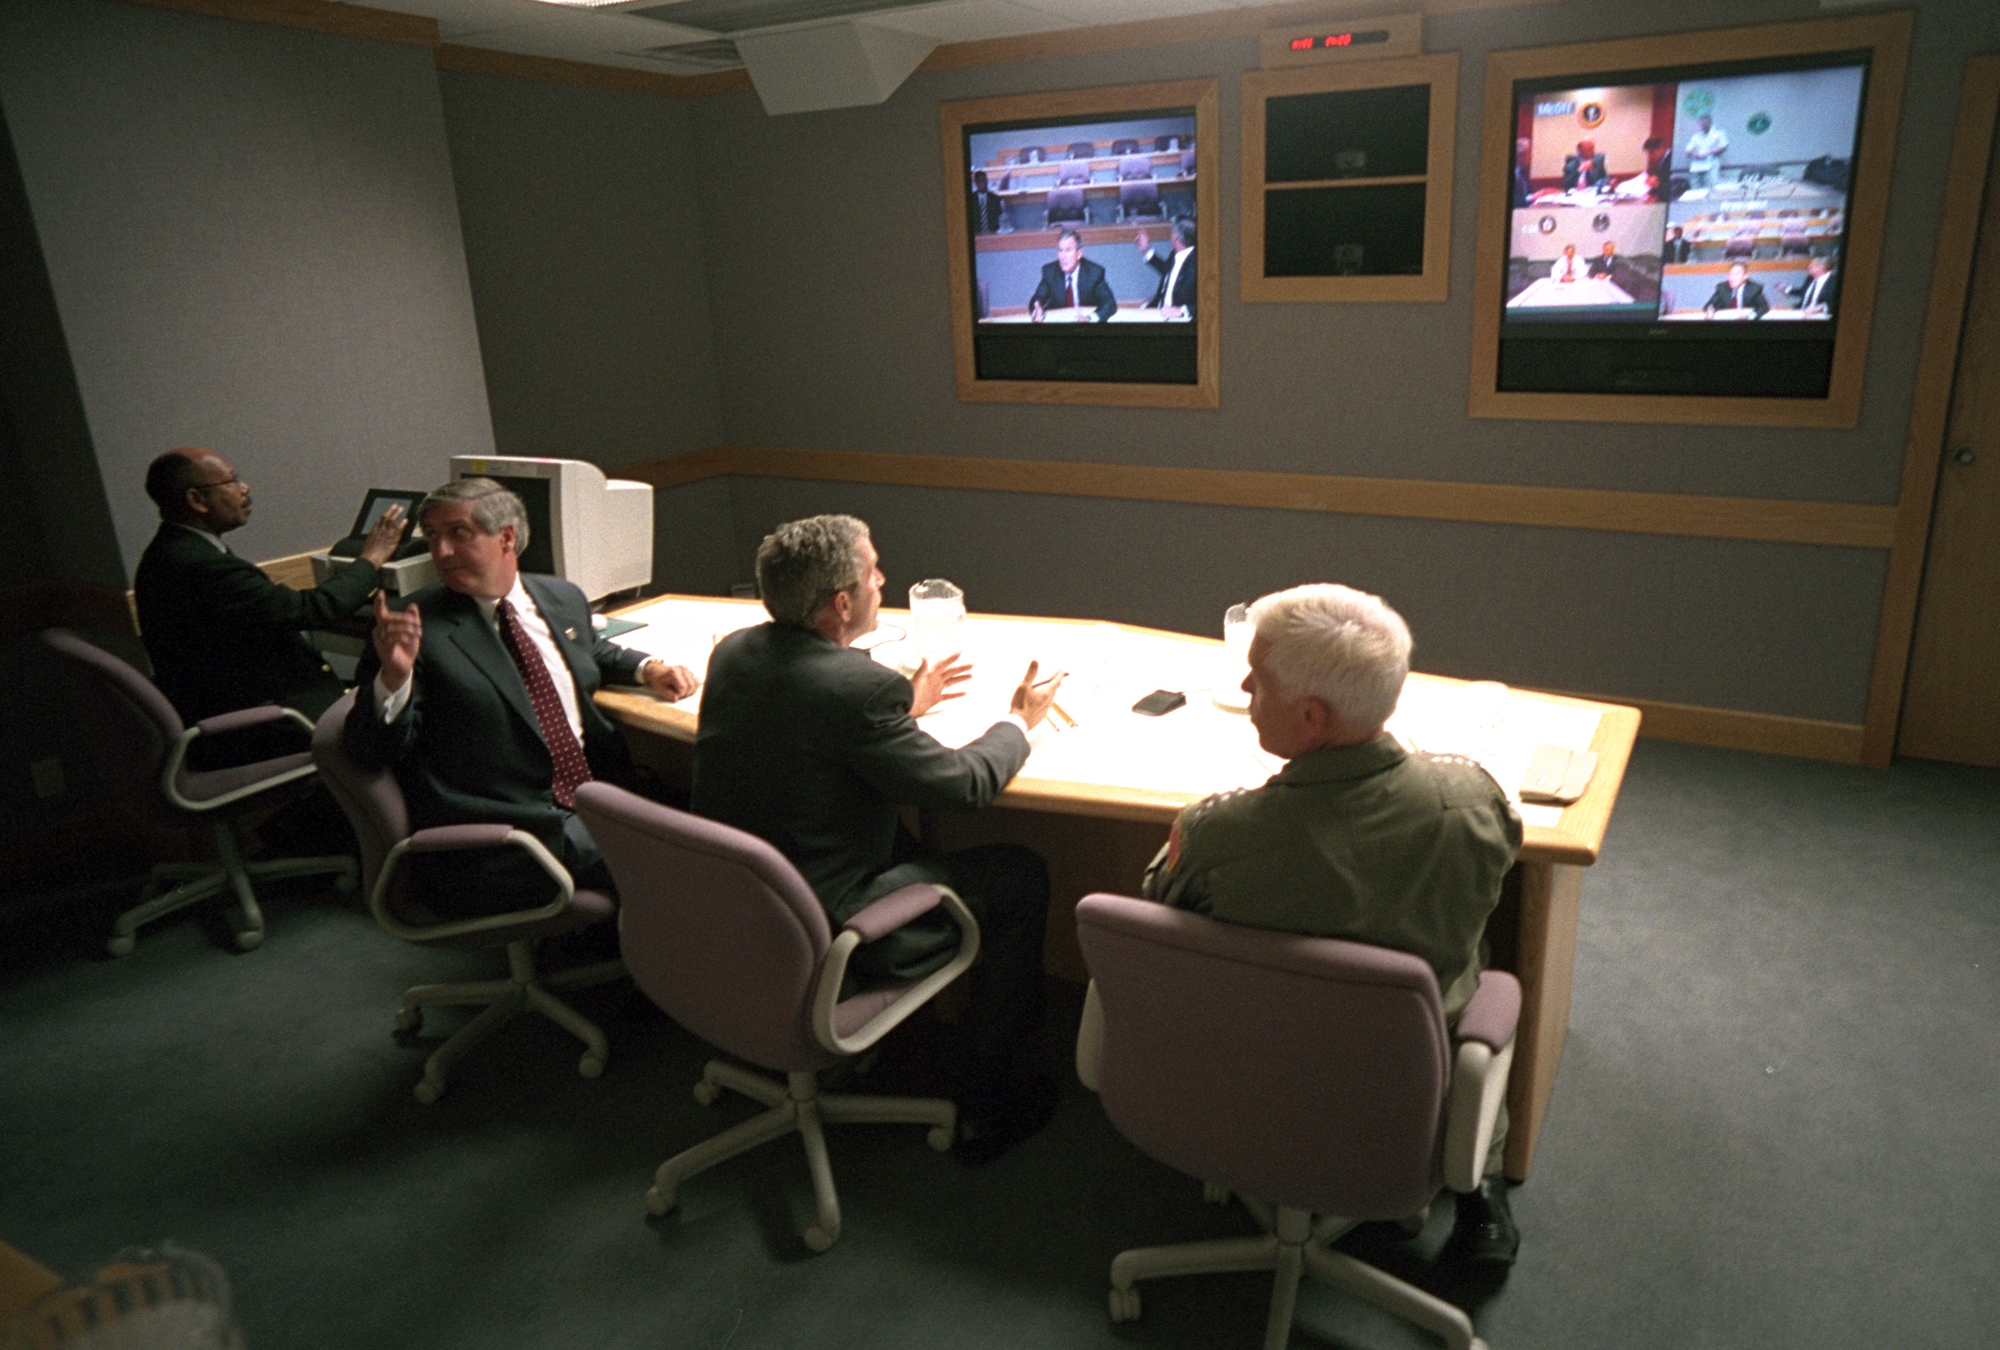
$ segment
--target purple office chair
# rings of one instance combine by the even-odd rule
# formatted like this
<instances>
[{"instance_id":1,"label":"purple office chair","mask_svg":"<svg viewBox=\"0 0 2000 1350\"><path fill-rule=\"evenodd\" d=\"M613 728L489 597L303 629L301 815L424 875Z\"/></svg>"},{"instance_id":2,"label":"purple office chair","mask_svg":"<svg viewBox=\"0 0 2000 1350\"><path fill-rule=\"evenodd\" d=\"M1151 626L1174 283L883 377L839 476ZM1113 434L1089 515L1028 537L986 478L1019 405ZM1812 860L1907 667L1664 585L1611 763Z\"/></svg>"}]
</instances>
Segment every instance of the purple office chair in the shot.
<instances>
[{"instance_id":1,"label":"purple office chair","mask_svg":"<svg viewBox=\"0 0 2000 1350\"><path fill-rule=\"evenodd\" d=\"M1082 222L1086 219L1085 192L1082 187L1054 187L1048 190L1046 201L1046 224L1052 227L1060 222L1067 221Z\"/></svg>"},{"instance_id":2,"label":"purple office chair","mask_svg":"<svg viewBox=\"0 0 2000 1350\"><path fill-rule=\"evenodd\" d=\"M1150 179L1142 181L1120 183L1120 216L1123 221L1141 218L1164 218L1164 212L1156 183Z\"/></svg>"},{"instance_id":3,"label":"purple office chair","mask_svg":"<svg viewBox=\"0 0 2000 1350\"><path fill-rule=\"evenodd\" d=\"M1088 162L1072 162L1063 164L1058 173L1058 185L1063 186L1087 185L1091 180L1091 168Z\"/></svg>"},{"instance_id":4,"label":"purple office chair","mask_svg":"<svg viewBox=\"0 0 2000 1350\"><path fill-rule=\"evenodd\" d=\"M745 832L657 804L605 783L589 783L577 792L577 809L620 883L622 947L634 980L675 1021L725 1051L786 1076L782 1083L717 1059L706 1064L694 1098L706 1106L729 1087L770 1109L670 1158L658 1168L646 1205L655 1216L674 1209L680 1182L707 1168L795 1130L802 1136L816 1199L816 1217L802 1232L807 1247L824 1252L839 1236L841 1216L825 1144L823 1123L927 1123L932 1148L949 1148L957 1119L953 1103L939 1099L820 1094L817 1073L868 1049L970 967L978 952L978 924L956 894L946 888L920 884L896 891L855 914L835 936L816 896L791 863L766 842ZM842 994L849 958L857 946L883 936L942 904L960 928L960 948L944 967L917 981Z\"/></svg>"},{"instance_id":5,"label":"purple office chair","mask_svg":"<svg viewBox=\"0 0 2000 1350\"><path fill-rule=\"evenodd\" d=\"M543 976L536 971L534 948L538 939L575 931L615 916L614 898L602 892L576 889L567 870L534 835L505 824L452 825L411 832L403 795L392 771L363 769L340 746L340 731L355 698L351 691L323 715L313 733L312 755L329 790L347 816L358 839L371 912L385 932L419 946L505 949L510 973L502 980L414 986L404 994L394 1024L400 1034L418 1029L426 1006L476 1006L482 1010L431 1055L413 1095L428 1105L442 1096L451 1066L522 1010L537 1012L574 1034L587 1047L578 1064L581 1077L593 1079L601 1075L609 1054L603 1032L555 995L622 977L623 962L611 960ZM557 892L538 908L456 920L442 920L411 893L401 861L407 856L471 851L500 847L524 849L549 874Z\"/></svg>"},{"instance_id":6,"label":"purple office chair","mask_svg":"<svg viewBox=\"0 0 2000 1350\"><path fill-rule=\"evenodd\" d=\"M1203 1179L1210 1199L1237 1193L1266 1230L1261 1236L1125 1251L1111 1263L1110 1313L1115 1322L1138 1317L1137 1279L1164 1275L1268 1269L1276 1271L1265 1350L1285 1350L1301 1272L1312 1274L1442 1337L1452 1350L1484 1350L1465 1312L1326 1245L1359 1222L1420 1217L1443 1186L1463 1193L1478 1188L1510 1065L1521 991L1513 975L1488 971L1454 1032L1446 1026L1433 973L1424 960L1384 948L1231 925L1148 901L1095 893L1079 902L1076 922L1092 981L1077 1049L1078 1075L1099 1093L1113 1125L1152 1157Z\"/></svg>"},{"instance_id":7,"label":"purple office chair","mask_svg":"<svg viewBox=\"0 0 2000 1350\"><path fill-rule=\"evenodd\" d=\"M355 861L347 856L310 856L245 862L233 827L237 817L285 803L307 789L316 770L305 751L224 769L191 771L184 762L195 740L290 720L309 730L309 720L291 709L268 705L222 714L187 728L167 698L132 666L65 629L53 628L41 632L42 642L70 669L80 718L76 743L99 761L102 776L127 811L158 824L183 827L201 821L210 826L218 863L162 863L153 869L139 905L117 916L106 948L113 957L130 953L141 925L228 890L235 900L231 924L239 950L254 950L264 938L264 922L252 880L330 873L341 890L354 889Z\"/></svg>"},{"instance_id":8,"label":"purple office chair","mask_svg":"<svg viewBox=\"0 0 2000 1350\"><path fill-rule=\"evenodd\" d=\"M1753 257L1758 243L1758 235L1755 227L1741 229L1731 236L1724 246L1723 257L1725 261L1746 260Z\"/></svg>"},{"instance_id":9,"label":"purple office chair","mask_svg":"<svg viewBox=\"0 0 2000 1350\"><path fill-rule=\"evenodd\" d=\"M1147 155L1128 154L1119 160L1118 169L1119 181L1151 180L1153 176L1151 161Z\"/></svg>"}]
</instances>

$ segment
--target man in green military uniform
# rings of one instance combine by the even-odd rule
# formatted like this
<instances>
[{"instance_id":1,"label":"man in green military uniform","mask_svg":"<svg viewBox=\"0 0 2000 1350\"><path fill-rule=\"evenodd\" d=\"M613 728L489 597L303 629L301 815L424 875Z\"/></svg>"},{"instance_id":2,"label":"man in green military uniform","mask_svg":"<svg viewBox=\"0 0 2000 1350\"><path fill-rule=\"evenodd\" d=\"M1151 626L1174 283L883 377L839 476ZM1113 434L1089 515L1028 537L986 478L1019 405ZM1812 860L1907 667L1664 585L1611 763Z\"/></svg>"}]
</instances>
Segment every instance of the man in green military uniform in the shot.
<instances>
[{"instance_id":1,"label":"man in green military uniform","mask_svg":"<svg viewBox=\"0 0 2000 1350\"><path fill-rule=\"evenodd\" d=\"M1417 955L1433 966L1447 1017L1455 1019L1473 995L1482 963L1484 926L1522 842L1521 818L1491 777L1470 759L1409 753L1382 729L1396 706L1409 666L1411 639L1404 621L1380 599L1337 585L1310 585L1266 596L1250 607L1256 633L1249 648L1249 715L1264 750L1289 762L1262 787L1207 798L1184 809L1145 877L1146 896L1228 922L1387 946ZM1481 1190L1460 1197L1452 1250L1481 1264L1509 1266L1519 1245L1499 1167L1506 1123L1503 1109Z\"/></svg>"}]
</instances>

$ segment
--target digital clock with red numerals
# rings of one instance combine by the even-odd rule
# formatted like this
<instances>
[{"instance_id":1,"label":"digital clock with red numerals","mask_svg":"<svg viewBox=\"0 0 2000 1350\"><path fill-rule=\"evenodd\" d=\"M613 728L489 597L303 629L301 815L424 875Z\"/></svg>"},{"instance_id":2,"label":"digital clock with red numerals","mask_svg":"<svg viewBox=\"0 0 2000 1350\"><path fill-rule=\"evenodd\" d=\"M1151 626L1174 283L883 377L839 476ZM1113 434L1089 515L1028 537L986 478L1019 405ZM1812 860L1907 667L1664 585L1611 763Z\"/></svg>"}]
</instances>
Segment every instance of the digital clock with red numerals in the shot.
<instances>
[{"instance_id":1,"label":"digital clock with red numerals","mask_svg":"<svg viewBox=\"0 0 2000 1350\"><path fill-rule=\"evenodd\" d=\"M1305 52L1324 49L1336 49L1377 44L1389 41L1391 34L1386 30L1346 31L1332 34L1294 37L1289 40L1288 47L1292 52Z\"/></svg>"}]
</instances>

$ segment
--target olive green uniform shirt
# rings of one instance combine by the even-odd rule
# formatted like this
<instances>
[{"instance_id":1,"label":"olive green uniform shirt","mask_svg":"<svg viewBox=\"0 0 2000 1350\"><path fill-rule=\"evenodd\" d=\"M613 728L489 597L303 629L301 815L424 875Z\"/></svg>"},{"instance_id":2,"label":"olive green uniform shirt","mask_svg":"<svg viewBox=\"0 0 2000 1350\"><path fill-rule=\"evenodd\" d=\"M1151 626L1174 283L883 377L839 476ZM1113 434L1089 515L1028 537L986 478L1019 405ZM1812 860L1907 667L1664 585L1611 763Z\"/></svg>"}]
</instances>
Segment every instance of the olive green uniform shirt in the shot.
<instances>
[{"instance_id":1,"label":"olive green uniform shirt","mask_svg":"<svg viewBox=\"0 0 2000 1350\"><path fill-rule=\"evenodd\" d=\"M1523 838L1519 815L1486 771L1469 759L1408 753L1386 733L1364 744L1313 751L1297 757L1262 787L1212 796L1183 809L1164 848L1146 871L1144 895L1224 921L1282 931L1352 940L1401 950L1424 958L1436 974L1447 1018L1456 1018L1474 993L1483 961L1483 931Z\"/></svg>"}]
</instances>

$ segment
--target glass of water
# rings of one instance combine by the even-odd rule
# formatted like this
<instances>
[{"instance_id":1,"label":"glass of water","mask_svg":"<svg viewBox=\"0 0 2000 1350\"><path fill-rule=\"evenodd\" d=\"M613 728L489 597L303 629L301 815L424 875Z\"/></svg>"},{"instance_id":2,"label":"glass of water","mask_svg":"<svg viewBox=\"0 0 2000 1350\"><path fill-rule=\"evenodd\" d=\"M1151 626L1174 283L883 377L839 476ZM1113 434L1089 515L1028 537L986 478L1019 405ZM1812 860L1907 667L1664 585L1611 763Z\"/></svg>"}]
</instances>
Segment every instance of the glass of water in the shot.
<instances>
[{"instance_id":1,"label":"glass of water","mask_svg":"<svg viewBox=\"0 0 2000 1350\"><path fill-rule=\"evenodd\" d=\"M928 579L911 587L910 598L913 642L920 656L929 661L962 651L966 611L963 590L944 579Z\"/></svg>"}]
</instances>

